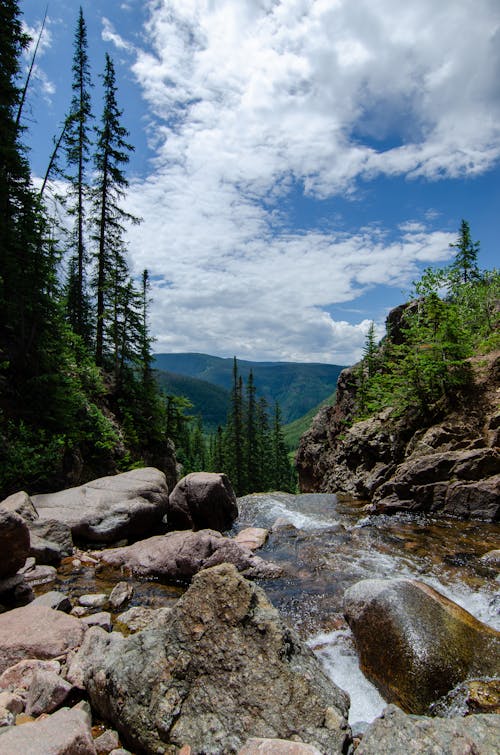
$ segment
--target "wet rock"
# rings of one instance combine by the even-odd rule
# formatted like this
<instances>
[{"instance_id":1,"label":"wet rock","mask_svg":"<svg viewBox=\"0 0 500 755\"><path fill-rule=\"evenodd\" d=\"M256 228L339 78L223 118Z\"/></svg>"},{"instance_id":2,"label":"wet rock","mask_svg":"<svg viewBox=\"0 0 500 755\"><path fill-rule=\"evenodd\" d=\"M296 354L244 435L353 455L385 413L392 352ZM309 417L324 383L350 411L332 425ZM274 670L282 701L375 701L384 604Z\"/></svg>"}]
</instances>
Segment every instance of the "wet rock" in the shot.
<instances>
[{"instance_id":1,"label":"wet rock","mask_svg":"<svg viewBox=\"0 0 500 755\"><path fill-rule=\"evenodd\" d=\"M111 614L108 612L98 612L82 618L82 620L88 627L95 626L100 627L109 633L112 629Z\"/></svg>"},{"instance_id":2,"label":"wet rock","mask_svg":"<svg viewBox=\"0 0 500 755\"><path fill-rule=\"evenodd\" d=\"M234 538L235 542L251 550L255 550L261 548L265 543L269 536L269 532L267 529L258 527L249 527L240 531Z\"/></svg>"},{"instance_id":3,"label":"wet rock","mask_svg":"<svg viewBox=\"0 0 500 755\"><path fill-rule=\"evenodd\" d=\"M19 515L11 511L6 510L0 507L0 579L4 579L12 576L24 565L26 560L29 555L29 533L27 525Z\"/></svg>"},{"instance_id":4,"label":"wet rock","mask_svg":"<svg viewBox=\"0 0 500 755\"><path fill-rule=\"evenodd\" d=\"M396 703L408 713L426 713L430 704L444 695L458 683L473 675L495 675L500 673L500 634L477 620L466 611L423 583L412 580L382 580L375 579L361 581L347 590L344 597L344 612L354 635L363 672L378 688L387 701Z\"/></svg>"},{"instance_id":5,"label":"wet rock","mask_svg":"<svg viewBox=\"0 0 500 755\"><path fill-rule=\"evenodd\" d=\"M346 719L349 704L348 697L329 680L315 656L283 622L261 589L246 580L228 563L200 573L174 607L161 628L147 629L126 639L116 633L107 634L96 628L90 629L81 648L74 657L68 672L68 679L83 679L94 709L116 727L127 746L153 754L163 747L168 753L187 744L195 753L212 752L236 753L250 737L295 738L316 746L322 753L340 753L350 740Z\"/></svg>"},{"instance_id":6,"label":"wet rock","mask_svg":"<svg viewBox=\"0 0 500 755\"><path fill-rule=\"evenodd\" d=\"M38 518L38 514L29 495L24 491L20 491L3 500L0 504L0 510L8 511L18 514L23 519L28 522L33 522Z\"/></svg>"},{"instance_id":7,"label":"wet rock","mask_svg":"<svg viewBox=\"0 0 500 755\"><path fill-rule=\"evenodd\" d=\"M34 672L31 684L28 691L28 695L26 705L26 714L36 717L43 713L51 713L61 706L67 699L73 689L73 686L52 670L37 668Z\"/></svg>"},{"instance_id":8,"label":"wet rock","mask_svg":"<svg viewBox=\"0 0 500 755\"><path fill-rule=\"evenodd\" d=\"M155 468L142 468L117 475L98 479L81 486L51 494L33 496L33 500L41 519L57 519L70 527L73 538L78 540L109 543L124 537L132 537L136 539L146 534L160 524L167 510L168 490L164 474Z\"/></svg>"},{"instance_id":9,"label":"wet rock","mask_svg":"<svg viewBox=\"0 0 500 755\"><path fill-rule=\"evenodd\" d=\"M61 611L65 613L70 613L72 609L72 605L70 599L65 595L57 591L50 591L39 596L32 601L32 605L37 605L46 606L55 610Z\"/></svg>"},{"instance_id":10,"label":"wet rock","mask_svg":"<svg viewBox=\"0 0 500 755\"><path fill-rule=\"evenodd\" d=\"M286 740L258 738L251 738L247 742L239 752L238 755L321 755L321 751L311 745Z\"/></svg>"},{"instance_id":11,"label":"wet rock","mask_svg":"<svg viewBox=\"0 0 500 755\"><path fill-rule=\"evenodd\" d=\"M116 611L120 608L132 598L134 590L133 585L127 582L119 582L112 590L109 597L109 603L112 609Z\"/></svg>"},{"instance_id":12,"label":"wet rock","mask_svg":"<svg viewBox=\"0 0 500 755\"><path fill-rule=\"evenodd\" d=\"M79 597L79 604L84 607L91 608L96 608L103 607L108 601L108 596L102 592L97 594L86 594Z\"/></svg>"},{"instance_id":13,"label":"wet rock","mask_svg":"<svg viewBox=\"0 0 500 755\"><path fill-rule=\"evenodd\" d=\"M123 632L130 633L141 631L146 628L158 628L164 625L167 615L172 611L171 607L150 608L143 606L134 606L116 617L115 628Z\"/></svg>"},{"instance_id":14,"label":"wet rock","mask_svg":"<svg viewBox=\"0 0 500 755\"><path fill-rule=\"evenodd\" d=\"M63 557L63 555L59 547L54 543L39 537L32 532L30 532L30 555L35 558L38 564L51 565L59 565Z\"/></svg>"},{"instance_id":15,"label":"wet rock","mask_svg":"<svg viewBox=\"0 0 500 755\"><path fill-rule=\"evenodd\" d=\"M481 561L489 566L495 567L496 568L500 568L500 549L496 549L488 552L481 557Z\"/></svg>"},{"instance_id":16,"label":"wet rock","mask_svg":"<svg viewBox=\"0 0 500 755\"><path fill-rule=\"evenodd\" d=\"M57 578L57 570L55 567L48 565L36 565L35 567L26 571L23 576L26 582L33 586L47 584L56 580Z\"/></svg>"},{"instance_id":17,"label":"wet rock","mask_svg":"<svg viewBox=\"0 0 500 755\"><path fill-rule=\"evenodd\" d=\"M73 709L64 708L46 717L34 722L12 727L0 736L0 745L3 752L9 755L70 755L97 755L91 734L89 715L76 705Z\"/></svg>"},{"instance_id":18,"label":"wet rock","mask_svg":"<svg viewBox=\"0 0 500 755\"><path fill-rule=\"evenodd\" d=\"M443 513L466 519L477 518L489 521L496 521L500 519L500 474L488 478L472 482L465 482L455 481L448 486L443 509ZM499 461L496 469L500 468L500 456Z\"/></svg>"},{"instance_id":19,"label":"wet rock","mask_svg":"<svg viewBox=\"0 0 500 755\"><path fill-rule=\"evenodd\" d=\"M481 714L464 718L454 718L450 719L434 718L405 714L394 705L390 705L385 709L383 714L370 725L356 751L356 755L421 755L428 755L432 753L448 753L455 755L492 755L496 752L500 736L500 716Z\"/></svg>"},{"instance_id":20,"label":"wet rock","mask_svg":"<svg viewBox=\"0 0 500 755\"><path fill-rule=\"evenodd\" d=\"M500 714L500 679L475 679L467 680L453 689L444 697L431 706L430 711L432 715L447 717L456 716L462 716L479 713L488 713Z\"/></svg>"},{"instance_id":21,"label":"wet rock","mask_svg":"<svg viewBox=\"0 0 500 755\"><path fill-rule=\"evenodd\" d=\"M124 570L137 577L156 577L164 579L189 579L199 571L224 562L232 563L246 576L253 578L275 577L281 575L281 569L275 565L265 561L234 541L213 530L202 530L197 532L187 531L173 532L143 540L126 547L100 551L100 569Z\"/></svg>"},{"instance_id":22,"label":"wet rock","mask_svg":"<svg viewBox=\"0 0 500 755\"><path fill-rule=\"evenodd\" d=\"M77 619L47 607L29 605L0 614L0 673L22 660L27 659L50 659L62 655L72 648L76 648L81 644L86 627Z\"/></svg>"},{"instance_id":23,"label":"wet rock","mask_svg":"<svg viewBox=\"0 0 500 755\"><path fill-rule=\"evenodd\" d=\"M231 528L238 515L238 510L235 494L227 476L221 473L196 472L188 475L179 481L172 492L169 499L167 522L171 529L191 529L195 530L210 529L223 532Z\"/></svg>"},{"instance_id":24,"label":"wet rock","mask_svg":"<svg viewBox=\"0 0 500 755\"><path fill-rule=\"evenodd\" d=\"M8 690L3 690L5 691L0 692L0 707L15 714L21 713L24 709L24 703L23 699L20 695Z\"/></svg>"}]
</instances>

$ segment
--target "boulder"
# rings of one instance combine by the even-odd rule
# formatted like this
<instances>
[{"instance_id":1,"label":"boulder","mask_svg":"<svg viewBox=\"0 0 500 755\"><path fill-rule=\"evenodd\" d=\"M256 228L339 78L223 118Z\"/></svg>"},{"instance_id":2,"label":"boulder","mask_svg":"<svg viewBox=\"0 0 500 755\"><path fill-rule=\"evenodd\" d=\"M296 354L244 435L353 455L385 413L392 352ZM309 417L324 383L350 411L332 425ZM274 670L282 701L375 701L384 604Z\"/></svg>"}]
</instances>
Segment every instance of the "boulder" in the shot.
<instances>
[{"instance_id":1,"label":"boulder","mask_svg":"<svg viewBox=\"0 0 500 755\"><path fill-rule=\"evenodd\" d=\"M30 556L35 558L35 559L38 564L58 566L63 558L63 555L58 545L49 541L39 537L30 530Z\"/></svg>"},{"instance_id":2,"label":"boulder","mask_svg":"<svg viewBox=\"0 0 500 755\"><path fill-rule=\"evenodd\" d=\"M148 629L126 638L116 633L107 634L98 628L91 628L68 670L68 679L77 684L83 681L95 712L114 725L128 747L150 754L162 751L172 753L185 745L191 748L192 755L204 753L237 753L250 737L291 739L313 745L323 753L340 753L348 748L351 733L346 722L350 699L326 675L315 656L284 623L261 589L243 578L232 565L224 564L197 574L187 592L177 602L161 627Z\"/></svg>"},{"instance_id":3,"label":"boulder","mask_svg":"<svg viewBox=\"0 0 500 755\"><path fill-rule=\"evenodd\" d=\"M26 714L36 717L43 713L51 713L61 706L66 700L73 689L73 686L52 670L38 668L34 672L32 682L29 688L26 704Z\"/></svg>"},{"instance_id":4,"label":"boulder","mask_svg":"<svg viewBox=\"0 0 500 755\"><path fill-rule=\"evenodd\" d=\"M311 745L279 739L251 738L247 742L237 755L322 755L320 751L315 747Z\"/></svg>"},{"instance_id":5,"label":"boulder","mask_svg":"<svg viewBox=\"0 0 500 755\"><path fill-rule=\"evenodd\" d=\"M92 740L90 715L84 710L76 706L72 709L64 708L51 715L34 722L12 727L0 735L0 746L3 753L10 755L61 755L98 755Z\"/></svg>"},{"instance_id":6,"label":"boulder","mask_svg":"<svg viewBox=\"0 0 500 755\"><path fill-rule=\"evenodd\" d=\"M267 529L258 527L249 527L238 532L234 539L237 543L251 550L255 550L261 548L265 543L269 536L269 532Z\"/></svg>"},{"instance_id":7,"label":"boulder","mask_svg":"<svg viewBox=\"0 0 500 755\"><path fill-rule=\"evenodd\" d=\"M144 468L95 480L78 487L51 494L44 494L33 496L33 501L42 520L55 519L64 523L69 527L75 540L107 543L114 542L122 538L132 538L137 539L145 535L160 524L167 510L168 492L164 474L155 468Z\"/></svg>"},{"instance_id":8,"label":"boulder","mask_svg":"<svg viewBox=\"0 0 500 755\"><path fill-rule=\"evenodd\" d=\"M112 629L111 613L107 612L98 612L82 618L83 623L84 623L89 627L94 626L98 626L106 631L110 632Z\"/></svg>"},{"instance_id":9,"label":"boulder","mask_svg":"<svg viewBox=\"0 0 500 755\"><path fill-rule=\"evenodd\" d=\"M12 511L6 510L0 507L0 579L11 577L24 565L26 560L29 555L30 541L28 528L24 520L16 513Z\"/></svg>"},{"instance_id":10,"label":"boulder","mask_svg":"<svg viewBox=\"0 0 500 755\"><path fill-rule=\"evenodd\" d=\"M52 609L68 613L72 610L72 605L70 599L65 595L57 591L50 591L37 597L33 600L32 605L37 605L50 607Z\"/></svg>"},{"instance_id":11,"label":"boulder","mask_svg":"<svg viewBox=\"0 0 500 755\"><path fill-rule=\"evenodd\" d=\"M48 607L28 605L0 615L0 673L11 666L24 659L48 659L55 658L80 645L82 641L86 627L80 620Z\"/></svg>"},{"instance_id":12,"label":"boulder","mask_svg":"<svg viewBox=\"0 0 500 755\"><path fill-rule=\"evenodd\" d=\"M346 591L344 598L344 613L354 635L362 671L378 688L385 699L398 705L407 712L420 714L426 712L431 704L468 677L476 675L494 676L500 674L500 633L477 620L466 611L433 589L418 581L401 579L387 580L371 579L357 583Z\"/></svg>"},{"instance_id":13,"label":"boulder","mask_svg":"<svg viewBox=\"0 0 500 755\"><path fill-rule=\"evenodd\" d=\"M0 504L0 510L9 511L17 514L27 522L33 522L38 518L38 514L29 495L24 491L20 491L3 500Z\"/></svg>"},{"instance_id":14,"label":"boulder","mask_svg":"<svg viewBox=\"0 0 500 755\"><path fill-rule=\"evenodd\" d=\"M356 755L421 755L448 753L452 755L492 755L497 752L500 739L500 716L480 714L463 718L431 718L413 715L407 715L394 705L390 705L384 711L381 717L377 718L367 729L360 744L356 750Z\"/></svg>"},{"instance_id":15,"label":"boulder","mask_svg":"<svg viewBox=\"0 0 500 755\"><path fill-rule=\"evenodd\" d=\"M127 582L122 581L115 585L109 596L109 603L111 608L116 611L120 608L132 598L134 590L133 585Z\"/></svg>"},{"instance_id":16,"label":"boulder","mask_svg":"<svg viewBox=\"0 0 500 755\"><path fill-rule=\"evenodd\" d=\"M34 659L28 659L19 662L5 670L0 676L0 689L21 689L28 690L32 683L35 674L38 670L51 671L58 675L60 671L60 663L56 660L51 660L47 661Z\"/></svg>"},{"instance_id":17,"label":"boulder","mask_svg":"<svg viewBox=\"0 0 500 755\"><path fill-rule=\"evenodd\" d=\"M253 578L278 577L281 573L280 567L265 561L234 541L213 530L202 530L197 532L187 531L173 532L149 538L124 547L105 550L98 553L100 560L99 570L117 570L128 573L140 578L153 577L165 580L190 579L199 571L224 562L232 563L246 576Z\"/></svg>"},{"instance_id":18,"label":"boulder","mask_svg":"<svg viewBox=\"0 0 500 755\"><path fill-rule=\"evenodd\" d=\"M227 476L222 473L197 472L188 475L180 480L172 492L169 499L167 521L170 528L179 530L186 529L198 530L207 528L223 532L229 529L238 516L238 511L235 494Z\"/></svg>"},{"instance_id":19,"label":"boulder","mask_svg":"<svg viewBox=\"0 0 500 755\"><path fill-rule=\"evenodd\" d=\"M135 633L141 631L147 627L160 627L164 625L167 615L172 611L171 607L152 608L144 606L134 606L116 617L115 628L125 634Z\"/></svg>"},{"instance_id":20,"label":"boulder","mask_svg":"<svg viewBox=\"0 0 500 755\"><path fill-rule=\"evenodd\" d=\"M450 717L452 715L466 715L480 713L488 713L500 714L500 678L494 679L470 679L460 684L452 690L444 697L431 706L430 713L434 716Z\"/></svg>"}]
</instances>

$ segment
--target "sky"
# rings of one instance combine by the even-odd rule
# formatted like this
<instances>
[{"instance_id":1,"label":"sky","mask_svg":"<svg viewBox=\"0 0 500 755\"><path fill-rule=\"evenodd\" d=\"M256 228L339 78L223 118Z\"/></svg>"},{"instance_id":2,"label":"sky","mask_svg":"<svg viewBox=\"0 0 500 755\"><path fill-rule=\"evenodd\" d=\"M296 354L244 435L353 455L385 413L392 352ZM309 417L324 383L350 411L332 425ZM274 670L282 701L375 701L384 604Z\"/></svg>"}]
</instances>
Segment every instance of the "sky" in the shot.
<instances>
[{"instance_id":1,"label":"sky","mask_svg":"<svg viewBox=\"0 0 500 755\"><path fill-rule=\"evenodd\" d=\"M152 280L151 328L156 352L199 352L260 361L273 360L352 364L359 358L372 320L381 336L387 311L409 298L412 282L426 266L449 264L462 217L469 222L473 239L481 241L479 263L482 268L497 267L500 207L500 1L494 0L253 0L27 0L19 0L27 31L36 36L48 2L48 16L25 112L26 136L34 177L43 175L70 101L73 41L80 4L87 24L96 124L102 111L101 79L106 51L116 66L119 102L134 151L127 170L129 189L123 206L143 221L126 232L130 265L136 277L147 267Z\"/></svg>"}]
</instances>

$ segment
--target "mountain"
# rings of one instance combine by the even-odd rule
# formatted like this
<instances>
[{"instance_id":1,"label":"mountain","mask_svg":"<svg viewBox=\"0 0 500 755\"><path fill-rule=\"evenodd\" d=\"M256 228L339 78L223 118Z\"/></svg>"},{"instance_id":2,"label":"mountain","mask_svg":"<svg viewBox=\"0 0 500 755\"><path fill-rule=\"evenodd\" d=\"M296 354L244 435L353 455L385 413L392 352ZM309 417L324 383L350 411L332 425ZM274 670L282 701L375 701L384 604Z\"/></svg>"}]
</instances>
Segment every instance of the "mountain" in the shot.
<instances>
[{"instance_id":1,"label":"mountain","mask_svg":"<svg viewBox=\"0 0 500 755\"><path fill-rule=\"evenodd\" d=\"M335 390L337 379L343 367L336 365L313 363L273 362L254 362L238 359L238 370L244 381L248 380L248 374L252 369L258 396L264 397L272 407L276 401L280 404L284 423L292 422L310 411ZM155 354L155 368L161 372L176 375L177 380L182 376L212 384L227 391L231 390L233 378L233 358L222 358L200 353L174 353L172 354ZM180 380L177 392L190 398L187 391L194 388L194 384L186 382L184 391ZM208 394L196 404L203 417L210 406L202 403L208 400Z\"/></svg>"},{"instance_id":2,"label":"mountain","mask_svg":"<svg viewBox=\"0 0 500 755\"><path fill-rule=\"evenodd\" d=\"M193 407L189 412L195 416L202 415L205 430L211 432L216 430L219 425L223 426L226 422L230 396L229 391L219 386L209 382L163 370L156 370L156 379L161 389L166 395L170 394L185 397L192 403Z\"/></svg>"},{"instance_id":3,"label":"mountain","mask_svg":"<svg viewBox=\"0 0 500 755\"><path fill-rule=\"evenodd\" d=\"M311 426L315 417L324 406L333 405L335 401L335 391L317 405L311 409L304 415L284 426L283 431L285 438L285 442L290 450L295 451L298 447L301 438Z\"/></svg>"}]
</instances>

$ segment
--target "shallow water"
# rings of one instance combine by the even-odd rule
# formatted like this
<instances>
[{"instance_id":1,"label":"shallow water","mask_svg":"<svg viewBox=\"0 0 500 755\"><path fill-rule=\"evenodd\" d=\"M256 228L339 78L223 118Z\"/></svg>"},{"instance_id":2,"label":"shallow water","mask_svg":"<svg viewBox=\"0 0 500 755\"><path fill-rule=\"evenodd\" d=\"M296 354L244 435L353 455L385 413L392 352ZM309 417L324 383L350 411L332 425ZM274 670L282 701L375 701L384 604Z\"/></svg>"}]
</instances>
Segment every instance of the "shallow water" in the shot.
<instances>
[{"instance_id":1,"label":"shallow water","mask_svg":"<svg viewBox=\"0 0 500 755\"><path fill-rule=\"evenodd\" d=\"M247 496L238 500L240 515L232 534L248 526L264 527L270 530L269 539L258 555L278 563L285 569L283 578L260 583L273 603L315 652L334 681L351 695L350 722L370 721L382 711L386 703L359 670L352 634L341 613L344 590L361 579L403 577L420 579L458 603L483 622L500 630L500 608L499 581L497 573L480 562L481 555L500 546L500 525L409 515L366 517L361 503L338 499L333 495L312 494L296 495L278 493ZM38 593L51 589L60 589L76 602L83 593L110 593L117 580L102 579L85 560L75 568L75 559L67 559L59 569L57 582L36 588ZM142 581L133 580L134 595L127 607L137 605L156 607L173 604L187 587L181 584L166 585L154 580Z\"/></svg>"},{"instance_id":2,"label":"shallow water","mask_svg":"<svg viewBox=\"0 0 500 755\"><path fill-rule=\"evenodd\" d=\"M500 545L500 525L401 514L393 516L366 516L361 503L338 499L333 495L308 494L295 496L279 493L248 496L239 500L240 514L235 530L248 526L271 527L270 539L258 555L280 563L286 572L284 578L261 584L274 604L315 651L332 679L351 695L350 721L370 721L380 713L385 703L375 688L364 677L359 669L352 635L341 613L344 590L361 579L403 577L420 579L459 604L484 622L500 630L500 604L498 575L494 569L484 566L479 557Z\"/></svg>"}]
</instances>

